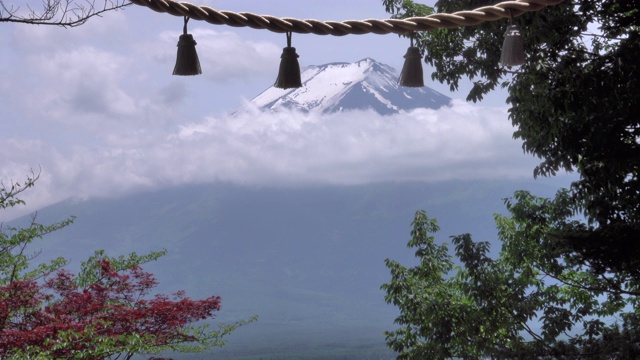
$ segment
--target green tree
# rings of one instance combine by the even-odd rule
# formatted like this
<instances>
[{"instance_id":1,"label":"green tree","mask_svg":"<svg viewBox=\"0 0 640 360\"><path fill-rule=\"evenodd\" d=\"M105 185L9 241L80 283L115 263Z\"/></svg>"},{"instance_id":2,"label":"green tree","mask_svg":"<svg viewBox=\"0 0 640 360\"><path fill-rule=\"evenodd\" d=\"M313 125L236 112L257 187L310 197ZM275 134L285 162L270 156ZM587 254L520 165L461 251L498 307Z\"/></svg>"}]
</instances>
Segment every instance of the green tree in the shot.
<instances>
[{"instance_id":1,"label":"green tree","mask_svg":"<svg viewBox=\"0 0 640 360\"><path fill-rule=\"evenodd\" d=\"M537 198L520 191L506 203L512 217L496 217L502 249L498 258L488 257L489 243L474 243L469 235L455 236L452 240L460 266L454 267L452 258L437 258L422 250L419 266L408 269L392 261L387 262L392 272L392 281L384 286L387 301L400 307L401 315L397 321L403 328L388 334L388 344L405 358L448 357L477 358L483 356L502 358L638 358L638 301L640 274L640 182L639 178L640 90L638 59L640 55L640 1L590 0L567 0L561 4L519 16L511 20L522 27L527 59L521 67L506 68L499 65L503 33L510 20L454 29L442 29L419 34L416 44L424 51L426 63L433 67L432 79L448 84L455 91L461 80L468 79L474 84L467 97L471 101L481 100L485 94L500 87L508 89L509 118L516 128L514 137L523 141L523 150L540 158L541 162L534 170L534 176L554 176L559 170L577 171L580 176L568 190L560 190L553 200ZM382 0L386 10L397 18L426 15L432 12L452 12L492 5L495 1L467 0L440 0L432 8L421 6L410 0ZM414 235L413 243L433 252L436 246L432 237L418 237ZM426 214L416 215L414 226L425 226ZM445 267L435 274L421 264L435 264ZM440 278L437 288L431 278ZM436 228L426 227L431 234Z\"/></svg>"},{"instance_id":2,"label":"green tree","mask_svg":"<svg viewBox=\"0 0 640 360\"><path fill-rule=\"evenodd\" d=\"M577 171L581 177L570 186L572 200L567 206L584 215L591 227L579 226L567 229L566 236L558 236L556 240L601 271L614 271L638 268L640 256L640 173L640 116L640 28L640 0L568 0L560 4L518 16L512 21L522 27L527 59L525 64L516 68L503 68L499 64L503 34L509 20L489 22L476 26L437 30L423 33L417 37L417 45L425 52L425 61L434 68L432 79L449 84L454 91L463 79L471 79L473 86L466 99L476 101L500 86L508 89L509 118L517 129L513 136L523 141L523 150L542 159L534 171L535 176L553 176L560 170ZM492 5L496 1L476 0L438 0L433 8L419 6L411 0L383 0L383 4L394 17L401 18L437 12L452 12Z\"/></svg>"},{"instance_id":3,"label":"green tree","mask_svg":"<svg viewBox=\"0 0 640 360\"><path fill-rule=\"evenodd\" d=\"M489 242L474 242L469 234L451 237L455 256L450 255L447 244L438 245L433 235L438 229L437 222L422 211L416 213L408 246L414 249L419 264L409 268L387 258L386 263L391 272L391 281L381 287L386 293L385 300L399 308L400 314L395 321L399 328L386 333L388 346L398 353L398 359L492 358L509 359L573 359L578 358L601 359L635 359L640 357L640 316L638 302L640 291L640 277L595 273L574 258L565 256L555 246L555 230L573 223L571 212L566 211L566 202L572 201L567 191L562 190L553 200L537 198L524 191L518 192L506 204L511 216L494 215L502 248L495 260L489 254Z\"/></svg>"}]
</instances>

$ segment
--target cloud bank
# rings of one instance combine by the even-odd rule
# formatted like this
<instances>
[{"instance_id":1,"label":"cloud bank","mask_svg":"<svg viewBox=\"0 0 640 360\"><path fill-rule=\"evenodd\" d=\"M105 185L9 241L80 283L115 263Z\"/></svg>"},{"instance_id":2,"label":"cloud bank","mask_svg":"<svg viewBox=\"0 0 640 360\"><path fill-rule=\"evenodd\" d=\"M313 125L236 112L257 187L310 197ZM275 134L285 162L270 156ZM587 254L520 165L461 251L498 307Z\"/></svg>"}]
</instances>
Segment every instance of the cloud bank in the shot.
<instances>
[{"instance_id":1,"label":"cloud bank","mask_svg":"<svg viewBox=\"0 0 640 360\"><path fill-rule=\"evenodd\" d=\"M511 138L513 132L504 107L485 107L454 100L450 106L437 110L423 109L391 116L382 116L370 111L356 111L327 115L293 112L263 113L245 103L244 111L234 115L224 114L242 106L236 84L252 84L249 96L257 94L270 82L278 63L281 47L270 42L245 40L234 33L194 28L205 77L171 77L178 32L158 31L152 38L148 31L138 36L130 25L133 21L120 12L87 25L80 31L48 30L38 27L14 26L0 36L12 51L0 53L0 106L3 110L0 149L0 177L5 183L23 180L30 170L41 171L41 178L35 189L25 195L30 211L63 199L117 196L135 191L196 183L229 182L254 186L287 186L350 185L392 181L444 181L454 179L530 178L535 159L522 153L520 144ZM127 37L127 43L115 41Z\"/></svg>"},{"instance_id":2,"label":"cloud bank","mask_svg":"<svg viewBox=\"0 0 640 360\"><path fill-rule=\"evenodd\" d=\"M46 203L68 197L86 198L112 196L134 191L170 186L221 181L257 186L286 186L349 185L391 181L443 181L457 179L529 178L535 161L529 156L523 154L519 144L511 138L513 130L506 118L506 109L485 108L454 100L451 106L437 110L423 109L391 116L382 116L368 110L327 115L293 112L265 113L252 109L239 115L211 116L179 126L169 131L147 132L137 127L105 129L103 135L108 140L101 146L74 145L62 147L35 140L16 139L3 143L0 156L4 161L0 168L2 178L20 179L30 168L42 168L43 180L38 186L38 202Z\"/></svg>"}]
</instances>

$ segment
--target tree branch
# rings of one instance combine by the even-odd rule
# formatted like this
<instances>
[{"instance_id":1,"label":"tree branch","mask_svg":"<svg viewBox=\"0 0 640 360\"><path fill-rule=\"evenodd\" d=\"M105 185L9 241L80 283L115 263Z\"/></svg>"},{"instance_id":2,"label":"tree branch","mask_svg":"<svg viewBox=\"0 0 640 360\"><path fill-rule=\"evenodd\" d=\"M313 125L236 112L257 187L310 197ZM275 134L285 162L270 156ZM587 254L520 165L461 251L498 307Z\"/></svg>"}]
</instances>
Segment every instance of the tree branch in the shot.
<instances>
[{"instance_id":1,"label":"tree branch","mask_svg":"<svg viewBox=\"0 0 640 360\"><path fill-rule=\"evenodd\" d=\"M21 11L19 6L15 6L14 4L6 5L4 1L0 0L0 22L7 22L20 23L34 25L48 25L57 26L65 28L70 27L76 27L82 25L92 17L99 17L104 13L109 11L121 9L132 4L127 0L104 0L104 6L96 6L96 0L86 0L82 1L74 0L44 0L42 4L42 9L37 11L32 9L28 4L26 6L28 10Z\"/></svg>"},{"instance_id":2,"label":"tree branch","mask_svg":"<svg viewBox=\"0 0 640 360\"><path fill-rule=\"evenodd\" d=\"M626 290L614 283L603 275L600 279L604 281L608 282L611 288L601 287L587 286L583 285L573 282L569 281L558 276L555 276L540 269L541 272L567 286L573 287L592 292L599 292L616 295L621 295L640 296L640 292Z\"/></svg>"}]
</instances>

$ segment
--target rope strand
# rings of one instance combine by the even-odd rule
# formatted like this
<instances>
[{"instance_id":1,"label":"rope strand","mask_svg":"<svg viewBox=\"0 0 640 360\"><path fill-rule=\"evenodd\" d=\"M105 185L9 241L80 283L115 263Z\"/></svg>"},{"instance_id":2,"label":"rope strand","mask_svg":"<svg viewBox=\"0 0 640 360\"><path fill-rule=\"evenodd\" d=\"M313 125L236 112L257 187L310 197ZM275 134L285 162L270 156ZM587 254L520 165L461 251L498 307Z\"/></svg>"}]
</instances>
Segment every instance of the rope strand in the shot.
<instances>
[{"instance_id":1,"label":"rope strand","mask_svg":"<svg viewBox=\"0 0 640 360\"><path fill-rule=\"evenodd\" d=\"M416 31L428 31L440 28L454 28L462 26L473 26L486 22L515 17L527 12L537 11L546 7L562 3L565 0L524 0L506 1L490 6L486 6L468 11L461 11L450 14L442 13L404 19L378 19L335 21L323 21L312 19L280 18L269 15L259 15L247 12L234 12L214 9L206 6L200 6L189 3L170 0L129 0L134 4L145 6L155 11L207 22L216 25L225 25L235 27L248 27L256 29L264 29L278 33L293 33L341 36L353 34L387 34L391 33L404 34Z\"/></svg>"}]
</instances>

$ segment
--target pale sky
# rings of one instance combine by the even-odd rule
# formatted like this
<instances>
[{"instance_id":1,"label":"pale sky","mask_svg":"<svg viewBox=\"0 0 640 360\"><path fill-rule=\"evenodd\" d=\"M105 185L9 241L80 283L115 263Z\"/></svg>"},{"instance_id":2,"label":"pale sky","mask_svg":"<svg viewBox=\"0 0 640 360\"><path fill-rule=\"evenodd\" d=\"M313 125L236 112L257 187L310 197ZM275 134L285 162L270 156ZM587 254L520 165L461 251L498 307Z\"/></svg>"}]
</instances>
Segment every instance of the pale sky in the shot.
<instances>
[{"instance_id":1,"label":"pale sky","mask_svg":"<svg viewBox=\"0 0 640 360\"><path fill-rule=\"evenodd\" d=\"M285 35L261 30L217 26L191 20L188 31L194 35L204 75L193 77L171 76L175 60L177 40L182 31L183 19L134 5L71 29L2 23L0 62L0 178L6 183L23 180L31 168L42 173L36 188L25 196L30 211L70 197L85 198L112 196L168 186L221 181L261 186L302 186L332 184L360 184L384 181L513 178L530 178L537 159L522 153L521 144L511 138L513 132L504 103L507 94L499 91L480 104L465 103L466 91L450 93L447 85L433 84L425 67L427 85L455 99L450 107L385 117L368 112L357 112L346 115L261 114L256 111L239 118L228 115L275 82L282 49L286 44ZM293 34L301 67L334 62L351 62L369 57L400 70L409 40L393 35L355 35L340 37ZM220 9L290 17L339 20L389 17L379 0L267 1L199 1L194 2ZM0 221L12 214L3 213Z\"/></svg>"}]
</instances>

